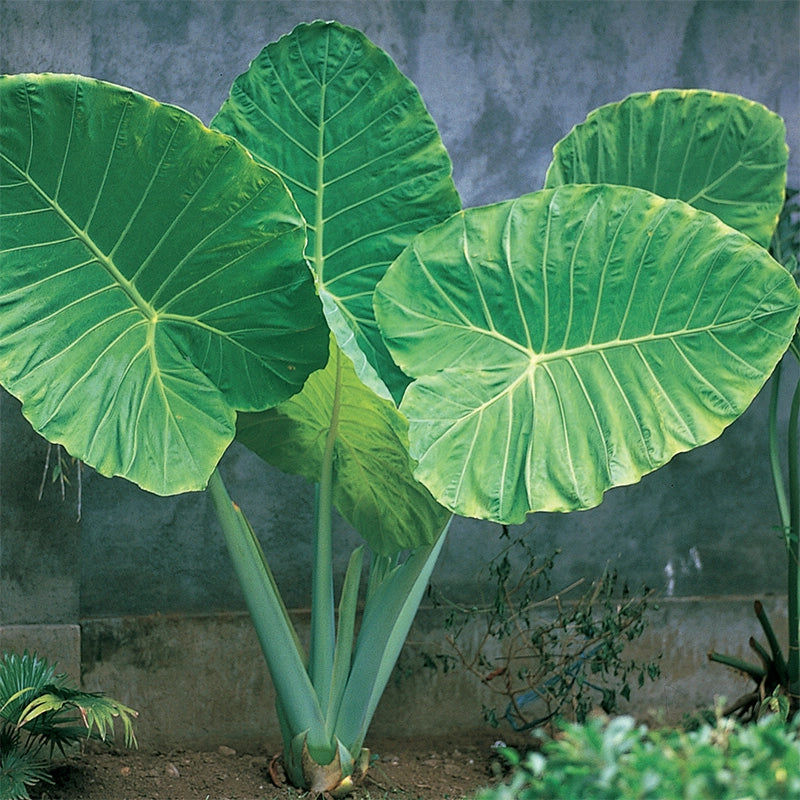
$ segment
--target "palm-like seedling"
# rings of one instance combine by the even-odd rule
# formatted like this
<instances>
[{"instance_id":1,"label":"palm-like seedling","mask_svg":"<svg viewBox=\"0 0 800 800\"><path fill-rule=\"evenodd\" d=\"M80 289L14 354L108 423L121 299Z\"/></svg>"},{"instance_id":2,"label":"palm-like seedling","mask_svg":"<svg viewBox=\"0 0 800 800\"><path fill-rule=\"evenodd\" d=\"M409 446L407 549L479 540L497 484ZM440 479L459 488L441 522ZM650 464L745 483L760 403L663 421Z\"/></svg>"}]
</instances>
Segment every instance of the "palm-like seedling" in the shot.
<instances>
[{"instance_id":1,"label":"palm-like seedling","mask_svg":"<svg viewBox=\"0 0 800 800\"><path fill-rule=\"evenodd\" d=\"M63 755L67 747L89 737L105 740L113 731L115 718L119 718L123 725L126 746L136 746L131 719L138 713L113 699L100 694L83 692L70 686L66 674L56 674L53 666L35 654L25 652L22 656L6 653L0 662L0 797L15 800L29 797L27 788L41 781L50 781L48 762L57 748Z\"/></svg>"}]
</instances>

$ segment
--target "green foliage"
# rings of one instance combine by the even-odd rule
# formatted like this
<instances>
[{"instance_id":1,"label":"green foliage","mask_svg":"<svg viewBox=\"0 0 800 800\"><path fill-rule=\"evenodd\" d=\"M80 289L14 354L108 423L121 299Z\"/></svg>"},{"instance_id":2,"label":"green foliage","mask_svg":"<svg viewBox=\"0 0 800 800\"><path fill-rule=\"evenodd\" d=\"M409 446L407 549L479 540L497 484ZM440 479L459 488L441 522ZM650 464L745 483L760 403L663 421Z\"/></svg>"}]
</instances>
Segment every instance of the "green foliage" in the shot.
<instances>
[{"instance_id":1,"label":"green foliage","mask_svg":"<svg viewBox=\"0 0 800 800\"><path fill-rule=\"evenodd\" d=\"M777 226L770 245L770 252L775 259L797 278L798 262L800 258L800 191L792 188L787 188L785 201L780 214Z\"/></svg>"},{"instance_id":2,"label":"green foliage","mask_svg":"<svg viewBox=\"0 0 800 800\"><path fill-rule=\"evenodd\" d=\"M425 546L440 532L449 514L413 476L415 464L408 453L408 422L391 400L377 395L358 378L354 364L331 336L331 356L326 367L312 374L301 392L273 409L257 413L239 414L236 438L266 461L289 473L302 475L313 482L318 481L327 458L332 458L336 465L336 478L333 490L333 502L339 513L359 531L373 552L390 555L404 549ZM337 409L336 432L331 454L326 452L327 434L331 427L331 412L335 405Z\"/></svg>"},{"instance_id":3,"label":"green foliage","mask_svg":"<svg viewBox=\"0 0 800 800\"><path fill-rule=\"evenodd\" d=\"M608 713L616 712L620 698L630 699L631 689L659 676L658 661L640 662L623 656L625 645L638 639L647 627L646 612L653 593L646 588L632 594L626 584L620 585L616 572L607 570L586 588L582 579L554 593L550 577L558 551L544 558L536 554L525 537L518 537L488 564L489 579L494 585L494 598L485 608L453 608L446 621L447 641L457 661L504 700L505 708L484 707L484 716L494 726L506 721L516 730L530 729L556 717L584 721L591 710L598 706ZM477 644L468 644L466 633L471 640L478 625ZM445 653L437 659L448 664L452 657Z\"/></svg>"},{"instance_id":4,"label":"green foliage","mask_svg":"<svg viewBox=\"0 0 800 800\"><path fill-rule=\"evenodd\" d=\"M742 232L767 248L782 206L788 150L783 119L758 104L732 95L700 90L665 90L637 94L594 110L556 145L545 183L547 187L570 183L610 183L641 187L665 197L681 199L695 207L713 213L731 227Z\"/></svg>"},{"instance_id":5,"label":"green foliage","mask_svg":"<svg viewBox=\"0 0 800 800\"><path fill-rule=\"evenodd\" d=\"M115 719L123 724L125 746L136 746L132 720L138 713L113 699L97 693L86 693L73 688L65 675L55 673L54 667L36 655L4 653L0 665L0 796L5 800L18 800L28 797L28 788L38 782L49 780L48 763L56 748L63 754L67 747L89 737L105 740L113 734Z\"/></svg>"},{"instance_id":6,"label":"green foliage","mask_svg":"<svg viewBox=\"0 0 800 800\"><path fill-rule=\"evenodd\" d=\"M298 392L308 374L326 363L328 334L303 253L306 226L281 178L255 161L236 140L208 129L185 111L159 103L136 92L78 76L0 76L0 185L3 191L0 358L3 385L23 402L23 411L36 430L105 475L123 475L153 493L168 494L201 489L234 436L236 410L261 410Z\"/></svg>"},{"instance_id":7,"label":"green foliage","mask_svg":"<svg viewBox=\"0 0 800 800\"><path fill-rule=\"evenodd\" d=\"M715 652L708 653L710 660L727 666L752 679L756 687L731 703L725 710L743 719L756 719L763 713L777 713L771 703L786 703L786 713L791 716L800 711L800 381L795 370L800 362L800 334L796 331L785 361L794 361L795 383L786 429L780 430L781 382L787 369L785 362L779 362L771 379L771 394L768 418L770 464L782 534L787 551L788 647L785 655L761 601L755 601L755 613L761 627L767 646L751 637L749 643L758 658L758 664ZM797 264L800 257L800 197L796 190L787 189L785 201L770 246L770 254L789 271L797 282L800 277Z\"/></svg>"},{"instance_id":8,"label":"green foliage","mask_svg":"<svg viewBox=\"0 0 800 800\"><path fill-rule=\"evenodd\" d=\"M22 401L23 412L41 434L106 475L121 475L156 493L169 494L208 487L276 687L286 765L293 782L319 792L347 793L367 760L360 746L443 543L448 511L516 523L532 511L591 507L613 486L631 483L680 452L712 440L747 407L792 339L800 310L800 293L788 273L759 245L703 208L733 210L759 240L774 228L785 184L786 153L782 120L759 105L730 94L664 91L633 97L590 118L604 146L585 147L578 129L556 149L567 157L549 172L547 189L493 206L461 211L448 154L416 88L364 34L333 21L304 24L264 49L234 86L209 130L188 113L124 88L76 75L0 76L0 382ZM301 646L258 540L215 468L236 433L260 456L317 483L309 651ZM363 623L354 635L362 551L354 553L337 617L334 603L332 509L357 526L372 552ZM603 165L657 164L627 186L590 168L593 157ZM688 181L662 197L661 176L675 173Z\"/></svg>"},{"instance_id":9,"label":"green foliage","mask_svg":"<svg viewBox=\"0 0 800 800\"><path fill-rule=\"evenodd\" d=\"M411 455L419 461L416 474L440 502L461 515L521 524L530 511L565 511L596 506L607 488L634 483L681 452L711 441L747 407L768 376L755 366L762 356L777 362L789 343L796 323L797 289L788 273L751 239L681 201L664 199L638 188L594 184L562 186L484 208L469 209L418 236L389 269L376 289L375 312L393 358L413 379L399 407L408 419Z\"/></svg>"},{"instance_id":10,"label":"green foliage","mask_svg":"<svg viewBox=\"0 0 800 800\"><path fill-rule=\"evenodd\" d=\"M389 56L358 31L341 24L317 22L299 27L266 47L236 81L211 126L232 135L284 179L306 221L308 241L305 250L332 335L329 368L311 377L299 395L263 413L239 415L237 437L259 456L286 471L319 481L328 459L337 463L333 500L338 511L361 533L373 551L388 555L410 547L433 544L448 515L413 474L415 464L408 454L408 421L395 407L408 381L390 357L377 326L372 303L376 282L417 234L461 209L451 174L452 166L437 129L415 86L398 69Z\"/></svg>"},{"instance_id":11,"label":"green foliage","mask_svg":"<svg viewBox=\"0 0 800 800\"><path fill-rule=\"evenodd\" d=\"M555 739L547 739L540 752L532 752L523 757L510 750L505 755L514 769L509 783L479 793L477 800L657 800L791 800L800 796L800 742L796 729L789 729L781 719L772 716L753 726L741 726L729 719L721 719L712 725L706 724L692 731L668 728L651 730L628 717L592 718L584 725L566 724Z\"/></svg>"},{"instance_id":12,"label":"green foliage","mask_svg":"<svg viewBox=\"0 0 800 800\"><path fill-rule=\"evenodd\" d=\"M413 237L462 208L451 174L452 166L436 126L414 84L403 75L388 55L358 31L336 22L302 25L265 48L233 85L230 94L211 125L233 136L284 178L308 224L307 256L315 273L326 316L340 346L355 363L359 377L381 393L381 379L398 401L408 381L390 358L375 321L371 298L376 282Z\"/></svg>"}]
</instances>

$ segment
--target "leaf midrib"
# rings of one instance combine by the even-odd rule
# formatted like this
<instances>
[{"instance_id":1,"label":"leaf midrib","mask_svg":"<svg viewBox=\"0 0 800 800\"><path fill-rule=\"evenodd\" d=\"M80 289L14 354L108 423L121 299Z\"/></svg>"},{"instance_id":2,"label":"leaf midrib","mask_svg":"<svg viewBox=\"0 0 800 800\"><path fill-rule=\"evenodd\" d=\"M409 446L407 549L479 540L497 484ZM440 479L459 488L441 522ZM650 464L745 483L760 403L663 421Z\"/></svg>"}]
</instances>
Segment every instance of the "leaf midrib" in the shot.
<instances>
[{"instance_id":1,"label":"leaf midrib","mask_svg":"<svg viewBox=\"0 0 800 800\"><path fill-rule=\"evenodd\" d=\"M66 225L106 271L146 319L153 321L156 316L155 310L144 298L136 288L122 273L111 258L101 250L87 232L76 223L56 199L52 197L34 180L30 174L11 161L7 156L0 154L1 158L20 174L23 179L42 199L50 208Z\"/></svg>"},{"instance_id":2,"label":"leaf midrib","mask_svg":"<svg viewBox=\"0 0 800 800\"><path fill-rule=\"evenodd\" d=\"M428 315L423 315L398 302L396 298L392 302L410 317L428 320L438 326L470 331L478 335L492 338L525 356L533 366L572 358L589 353L603 352L621 347L634 347L647 343L669 340L706 333L712 334L728 328L735 327L755 320L761 317L781 313L781 308L758 316L751 314L724 322L713 322L706 325L690 327L659 333L653 332L643 335L611 339L600 342L590 342L584 345L568 348L561 347L556 350L539 353L496 330L445 320Z\"/></svg>"},{"instance_id":3,"label":"leaf midrib","mask_svg":"<svg viewBox=\"0 0 800 800\"><path fill-rule=\"evenodd\" d=\"M153 305L146 300L131 281L125 277L109 255L103 252L88 233L76 223L56 199L50 196L29 173L14 163L5 155L0 153L0 157L21 176L22 180L34 190L51 210L64 222L72 233L74 238L81 242L93 257L82 264L97 263L105 269L118 288L122 290L131 301L134 307L153 328L159 323L174 321L198 326L215 335L221 335L229 341L231 336L226 336L215 326L204 323L196 316L182 314L158 312ZM249 348L242 348L251 356L258 355Z\"/></svg>"}]
</instances>

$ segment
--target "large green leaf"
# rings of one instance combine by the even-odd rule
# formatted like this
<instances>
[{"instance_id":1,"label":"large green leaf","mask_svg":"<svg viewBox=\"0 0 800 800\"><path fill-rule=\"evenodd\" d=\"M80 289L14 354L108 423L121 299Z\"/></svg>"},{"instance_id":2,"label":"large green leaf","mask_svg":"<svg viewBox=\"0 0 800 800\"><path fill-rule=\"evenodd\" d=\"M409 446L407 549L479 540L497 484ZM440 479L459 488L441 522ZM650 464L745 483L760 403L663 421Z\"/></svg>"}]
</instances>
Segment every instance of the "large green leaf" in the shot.
<instances>
[{"instance_id":1,"label":"large green leaf","mask_svg":"<svg viewBox=\"0 0 800 800\"><path fill-rule=\"evenodd\" d=\"M783 204L788 154L783 119L759 104L736 95L700 90L662 90L634 95L596 110L554 147L554 159L546 175L546 189L570 183L609 183L636 186L669 198L679 198L698 208L708 211L767 247Z\"/></svg>"},{"instance_id":2,"label":"large green leaf","mask_svg":"<svg viewBox=\"0 0 800 800\"><path fill-rule=\"evenodd\" d=\"M23 411L36 429L106 475L122 475L153 492L165 494L202 488L235 432L235 409L262 409L290 397L327 358L327 329L304 256L305 225L280 177L252 159L234 139L208 129L189 114L126 89L75 76L3 76L0 85L0 382L23 402Z\"/></svg>"},{"instance_id":3,"label":"large green leaf","mask_svg":"<svg viewBox=\"0 0 800 800\"><path fill-rule=\"evenodd\" d=\"M687 204L625 186L585 185L546 190L512 201L464 212L420 236L390 268L376 291L376 315L396 362L413 378L400 407L410 421L411 453L420 463L416 474L439 501L461 514L520 523L528 511L585 508L599 503L606 488L634 482L678 453L714 439L751 401L791 340L800 307L800 295L789 274L749 238Z\"/></svg>"},{"instance_id":4,"label":"large green leaf","mask_svg":"<svg viewBox=\"0 0 800 800\"><path fill-rule=\"evenodd\" d=\"M388 356L373 319L372 294L376 283L414 235L460 210L460 202L451 177L451 164L436 127L414 85L397 68L389 56L358 31L333 21L299 25L292 33L267 46L235 84L212 125L236 137L283 176L309 226L308 257L315 270L328 321L341 345L356 362L358 353L347 349L350 339L373 367L359 372L361 378L380 391L374 369L397 400L408 382Z\"/></svg>"},{"instance_id":5,"label":"large green leaf","mask_svg":"<svg viewBox=\"0 0 800 800\"><path fill-rule=\"evenodd\" d=\"M331 336L331 354L327 366L310 377L301 392L272 410L239 416L237 439L267 461L288 472L303 475L312 482L319 479L328 431L332 423L336 426L336 440L334 448L334 503L339 511L361 534L374 552L386 554L433 543L450 515L413 476L414 463L408 456L408 423L390 400L379 397L359 380L351 360L338 347Z\"/></svg>"}]
</instances>

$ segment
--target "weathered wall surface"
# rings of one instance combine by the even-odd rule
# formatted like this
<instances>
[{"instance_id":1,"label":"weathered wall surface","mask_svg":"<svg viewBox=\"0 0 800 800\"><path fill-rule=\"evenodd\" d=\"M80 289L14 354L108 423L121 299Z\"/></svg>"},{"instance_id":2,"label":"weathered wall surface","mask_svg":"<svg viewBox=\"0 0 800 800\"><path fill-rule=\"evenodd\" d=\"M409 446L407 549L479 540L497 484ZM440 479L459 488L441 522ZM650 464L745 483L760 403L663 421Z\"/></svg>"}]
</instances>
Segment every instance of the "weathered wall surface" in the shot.
<instances>
[{"instance_id":1,"label":"weathered wall surface","mask_svg":"<svg viewBox=\"0 0 800 800\"><path fill-rule=\"evenodd\" d=\"M541 188L553 145L593 108L637 91L668 87L702 87L742 94L768 106L786 118L791 151L790 182L800 185L800 51L800 4L791 2L420 2L169 2L0 0L0 72L76 72L131 86L162 101L183 106L208 123L225 98L231 84L263 46L303 21L331 17L363 29L419 87L453 159L455 180L466 206L492 202ZM165 499L148 496L124 482L84 473L81 524L74 523L74 480L64 507L51 486L41 506L35 500L46 448L25 430L16 402L0 395L0 522L2 526L0 625L61 624L131 615L237 612L244 608L211 509L201 495ZM599 509L572 515L535 515L527 525L540 550L564 549L554 576L556 584L598 575L607 561L633 582L643 581L676 598L784 593L784 561L766 460L765 403L763 396L719 441L674 461L636 486L613 490ZM223 461L230 490L251 518L292 608L303 609L308 599L311 496L303 480L277 473L235 445ZM458 521L433 580L450 596L471 598L484 561L500 549L495 525ZM342 567L357 536L339 522Z\"/></svg>"}]
</instances>

